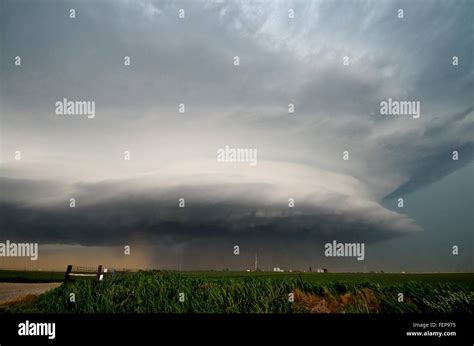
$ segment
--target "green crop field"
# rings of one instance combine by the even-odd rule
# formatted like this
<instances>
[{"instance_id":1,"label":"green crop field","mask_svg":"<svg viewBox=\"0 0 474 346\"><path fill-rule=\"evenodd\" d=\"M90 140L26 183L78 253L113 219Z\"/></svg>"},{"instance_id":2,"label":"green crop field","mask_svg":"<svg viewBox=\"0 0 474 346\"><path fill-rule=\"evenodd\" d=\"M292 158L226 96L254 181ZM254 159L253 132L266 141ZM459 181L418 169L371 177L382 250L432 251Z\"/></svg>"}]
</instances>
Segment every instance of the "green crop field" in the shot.
<instances>
[{"instance_id":1,"label":"green crop field","mask_svg":"<svg viewBox=\"0 0 474 346\"><path fill-rule=\"evenodd\" d=\"M368 281L375 282L382 286L390 286L411 281L433 284L439 284L449 283L463 286L474 291L474 273L418 273L412 274L390 273L306 273L296 272L292 273L286 272L282 273L266 272L182 272L183 276L201 278L208 280L233 279L238 279L252 277L274 279L288 279L301 277L305 282L318 283L332 283L336 281L343 281L349 283L359 283L362 281Z\"/></svg>"},{"instance_id":2,"label":"green crop field","mask_svg":"<svg viewBox=\"0 0 474 346\"><path fill-rule=\"evenodd\" d=\"M24 312L45 313L329 313L429 313L474 312L474 274L406 274L280 273L208 272L138 272L125 275L107 276L104 281L88 280L79 280L67 283L36 298L0 307L0 311L18 313ZM75 302L71 302L71 293L74 293ZM403 303L399 300L403 293Z\"/></svg>"}]
</instances>

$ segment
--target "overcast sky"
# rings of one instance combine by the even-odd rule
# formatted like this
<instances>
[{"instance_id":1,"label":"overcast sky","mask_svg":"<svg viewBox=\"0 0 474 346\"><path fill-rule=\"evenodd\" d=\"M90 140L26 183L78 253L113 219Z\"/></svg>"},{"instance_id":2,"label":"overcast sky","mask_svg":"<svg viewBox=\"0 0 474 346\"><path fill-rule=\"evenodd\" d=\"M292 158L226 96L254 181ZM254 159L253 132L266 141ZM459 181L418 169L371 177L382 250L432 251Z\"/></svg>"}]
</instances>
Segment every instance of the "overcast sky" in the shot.
<instances>
[{"instance_id":1,"label":"overcast sky","mask_svg":"<svg viewBox=\"0 0 474 346\"><path fill-rule=\"evenodd\" d=\"M474 91L472 1L197 1L4 1L0 2L1 82L0 240L40 242L40 256L38 262L1 258L0 266L60 267L100 261L109 266L160 267L195 269L223 268L244 269L253 266L253 256L258 251L261 266L301 269L326 267L331 270L440 271L473 271L474 207ZM323 258L325 241L365 242L366 260ZM420 102L420 118L380 115L380 103L389 99ZM56 115L55 102L64 100L95 101L95 118ZM217 162L216 151L225 147L258 149L258 164ZM123 246L132 244L132 255L123 257ZM241 256L233 256L233 245L240 245ZM452 245L459 245L459 256L452 256ZM69 198L76 198L76 208L69 208ZM178 198L185 198L185 208L178 208ZM288 208L288 198L295 198L295 208ZM404 198L404 208L397 208L397 198ZM185 104L185 113L178 113L178 104ZM124 56L130 56L130 66L124 66ZM132 159L124 161L124 151L129 151ZM21 57L21 66L15 66L15 56ZM289 103L294 104L294 113L287 112ZM179 9L185 10L185 18L179 19ZM458 161L451 158L454 149L459 155ZM15 151L21 151L21 160L15 160ZM349 160L343 160L343 151L349 151ZM72 7L77 18L69 18ZM238 55L240 66L233 65Z\"/></svg>"}]
</instances>

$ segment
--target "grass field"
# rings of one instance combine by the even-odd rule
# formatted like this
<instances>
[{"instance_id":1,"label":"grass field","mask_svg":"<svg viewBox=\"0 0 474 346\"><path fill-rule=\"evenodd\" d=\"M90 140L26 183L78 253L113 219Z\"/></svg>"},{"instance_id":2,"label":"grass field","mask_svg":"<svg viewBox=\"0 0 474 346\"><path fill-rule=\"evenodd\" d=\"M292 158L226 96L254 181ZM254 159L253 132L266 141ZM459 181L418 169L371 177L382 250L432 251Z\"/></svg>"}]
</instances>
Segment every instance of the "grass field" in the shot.
<instances>
[{"instance_id":1,"label":"grass field","mask_svg":"<svg viewBox=\"0 0 474 346\"><path fill-rule=\"evenodd\" d=\"M238 279L252 277L274 279L288 279L301 277L305 282L316 283L333 283L337 281L342 281L348 283L359 283L362 281L369 281L377 283L382 286L390 286L411 281L416 281L421 283L438 284L454 284L459 285L474 291L474 273L421 273L411 274L389 273L300 273L250 272L182 272L183 275L188 277L203 278L207 280L234 279Z\"/></svg>"},{"instance_id":2,"label":"grass field","mask_svg":"<svg viewBox=\"0 0 474 346\"><path fill-rule=\"evenodd\" d=\"M140 272L107 277L104 281L82 280L66 283L55 289L35 298L1 307L2 312L75 313L302 313L326 313L331 312L344 313L429 313L474 312L474 274L355 274L333 273L322 274L310 273L255 273L233 272L185 272L181 273L163 272ZM45 281L47 276L36 274L26 279L33 279L36 275ZM75 302L70 301L71 293L75 293ZM399 301L399 293L403 293L403 302ZM0 271L0 277L9 276ZM290 293L294 296L294 301L290 301Z\"/></svg>"}]
</instances>

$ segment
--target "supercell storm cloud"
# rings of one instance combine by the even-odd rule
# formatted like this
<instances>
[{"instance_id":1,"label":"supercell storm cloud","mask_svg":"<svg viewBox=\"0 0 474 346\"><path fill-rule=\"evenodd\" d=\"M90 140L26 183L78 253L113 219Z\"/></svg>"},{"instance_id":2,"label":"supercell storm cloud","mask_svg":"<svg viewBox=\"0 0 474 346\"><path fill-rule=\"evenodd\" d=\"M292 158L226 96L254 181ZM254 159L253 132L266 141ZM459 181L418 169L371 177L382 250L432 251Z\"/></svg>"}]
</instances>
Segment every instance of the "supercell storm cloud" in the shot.
<instances>
[{"instance_id":1,"label":"supercell storm cloud","mask_svg":"<svg viewBox=\"0 0 474 346\"><path fill-rule=\"evenodd\" d=\"M258 169L248 168L240 171L234 168L232 173L218 167L212 162L193 162L193 168L199 165L207 169L202 172L190 172L191 166L168 172L155 173L129 180L104 181L78 184L70 187L61 187L57 184L42 182L32 183L15 179L3 181L5 196L10 197L11 203L2 205L2 226L10 237L23 237L44 242L69 242L91 245L124 244L134 231L146 238L160 235L175 236L179 239L244 235L252 234L271 238L283 235L296 237L307 236L322 239L361 239L369 242L421 229L414 222L404 215L386 209L370 199L361 183L351 177L295 165L268 162L259 164ZM63 202L68 200L68 196L75 196L77 206L73 209ZM288 208L288 195L294 200L295 208ZM26 184L29 188L22 197L18 192ZM38 204L29 202L38 190ZM43 195L51 196L50 200L39 202ZM178 201L183 195L184 205L180 209ZM53 197L58 190L68 192Z\"/></svg>"},{"instance_id":2,"label":"supercell storm cloud","mask_svg":"<svg viewBox=\"0 0 474 346\"><path fill-rule=\"evenodd\" d=\"M397 199L410 200L411 194L438 183L456 171L472 168L474 154L473 47L472 1L439 1L414 3L407 1L283 1L279 2L103 1L90 8L78 1L36 3L2 1L0 14L2 35L1 92L0 234L2 239L55 244L94 246L120 246L137 237L150 246L164 238L174 243L258 238L260 250L290 238L308 250L312 241L358 241L370 244L428 232L414 213L409 215L397 207ZM446 227L463 232L472 225L454 222ZM459 182L469 187L466 203L472 205L472 180ZM255 153L255 161L246 162L245 156ZM69 18L70 9L75 8L76 18Z\"/></svg>"}]
</instances>

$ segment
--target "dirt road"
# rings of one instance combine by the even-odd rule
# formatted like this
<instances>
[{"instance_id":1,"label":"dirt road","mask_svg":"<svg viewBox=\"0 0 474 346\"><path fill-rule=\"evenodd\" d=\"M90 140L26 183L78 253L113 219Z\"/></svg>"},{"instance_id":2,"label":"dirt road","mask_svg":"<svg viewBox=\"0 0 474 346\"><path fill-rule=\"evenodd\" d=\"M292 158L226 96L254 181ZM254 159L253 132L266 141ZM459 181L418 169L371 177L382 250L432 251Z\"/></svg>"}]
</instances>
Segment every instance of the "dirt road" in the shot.
<instances>
[{"instance_id":1,"label":"dirt road","mask_svg":"<svg viewBox=\"0 0 474 346\"><path fill-rule=\"evenodd\" d=\"M23 297L31 294L35 295L39 295L45 292L50 289L55 288L61 285L59 281L58 283L0 283L0 303L16 300Z\"/></svg>"}]
</instances>

